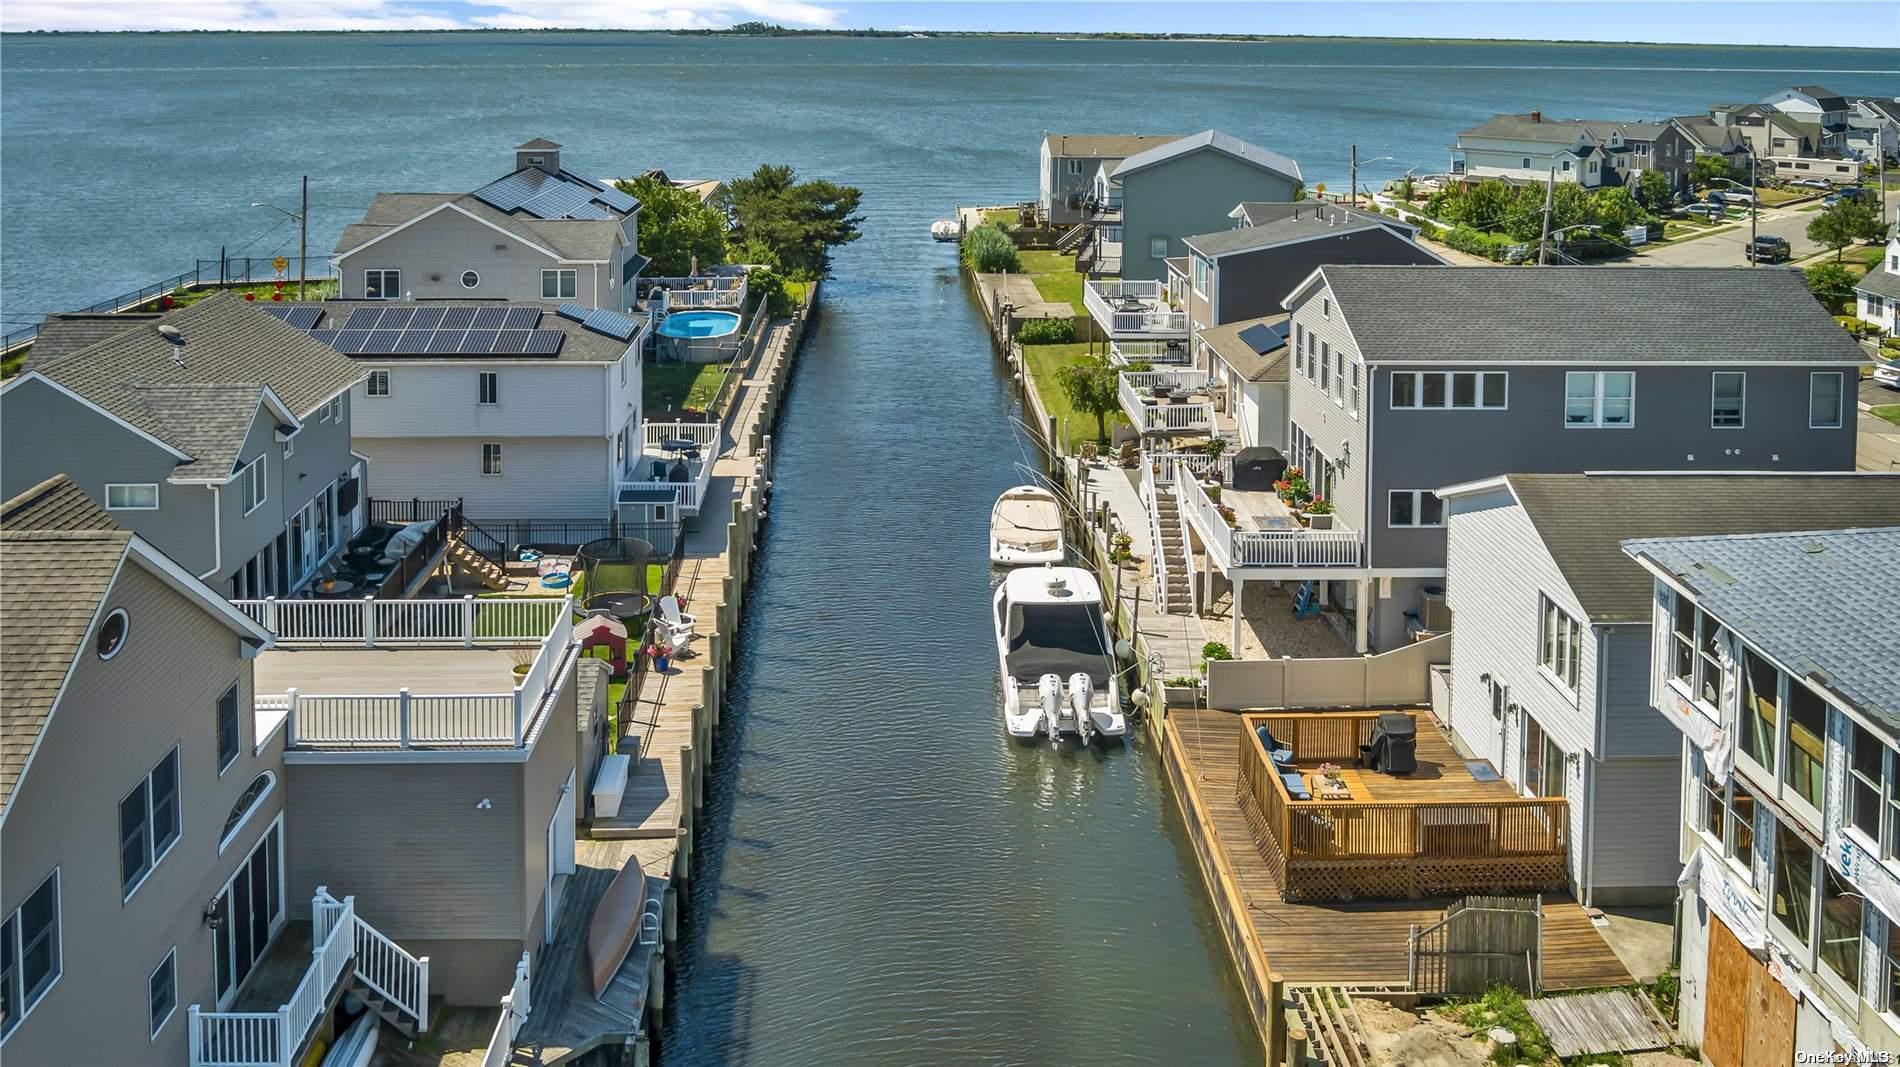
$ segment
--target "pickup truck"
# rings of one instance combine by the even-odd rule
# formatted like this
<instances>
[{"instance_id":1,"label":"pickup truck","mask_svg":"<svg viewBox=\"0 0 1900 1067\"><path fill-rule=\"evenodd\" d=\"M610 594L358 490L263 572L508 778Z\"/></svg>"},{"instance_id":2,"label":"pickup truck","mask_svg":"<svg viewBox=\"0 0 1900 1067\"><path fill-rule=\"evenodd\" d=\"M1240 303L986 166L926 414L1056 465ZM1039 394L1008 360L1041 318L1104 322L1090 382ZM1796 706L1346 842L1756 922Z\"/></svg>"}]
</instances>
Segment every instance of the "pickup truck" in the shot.
<instances>
[{"instance_id":1,"label":"pickup truck","mask_svg":"<svg viewBox=\"0 0 1900 1067\"><path fill-rule=\"evenodd\" d=\"M1744 248L1745 259L1751 262L1776 263L1791 258L1791 249L1788 241L1784 237L1772 236L1757 236L1752 243Z\"/></svg>"}]
</instances>

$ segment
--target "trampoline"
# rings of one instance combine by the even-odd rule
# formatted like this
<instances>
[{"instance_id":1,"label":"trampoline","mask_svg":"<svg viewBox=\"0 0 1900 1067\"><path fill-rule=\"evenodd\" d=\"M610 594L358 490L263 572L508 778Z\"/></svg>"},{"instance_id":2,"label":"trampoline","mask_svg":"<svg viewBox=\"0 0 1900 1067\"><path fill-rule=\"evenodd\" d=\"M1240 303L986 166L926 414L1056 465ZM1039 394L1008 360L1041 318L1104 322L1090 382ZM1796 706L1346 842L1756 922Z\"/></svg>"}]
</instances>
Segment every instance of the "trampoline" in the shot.
<instances>
[{"instance_id":1,"label":"trampoline","mask_svg":"<svg viewBox=\"0 0 1900 1067\"><path fill-rule=\"evenodd\" d=\"M644 540L622 537L595 539L580 546L575 557L575 569L582 575L584 583L583 608L589 612L604 612L623 622L644 617L651 612L655 601L654 592L646 588L648 566L654 552L653 546Z\"/></svg>"}]
</instances>

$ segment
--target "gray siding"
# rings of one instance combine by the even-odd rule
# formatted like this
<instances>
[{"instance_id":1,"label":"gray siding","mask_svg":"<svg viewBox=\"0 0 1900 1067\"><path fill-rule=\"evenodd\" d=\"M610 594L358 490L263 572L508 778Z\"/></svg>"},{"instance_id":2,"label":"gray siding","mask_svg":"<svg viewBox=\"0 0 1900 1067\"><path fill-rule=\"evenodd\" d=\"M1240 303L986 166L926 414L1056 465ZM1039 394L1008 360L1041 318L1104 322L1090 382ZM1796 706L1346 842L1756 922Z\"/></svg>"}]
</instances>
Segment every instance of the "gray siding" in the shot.
<instances>
[{"instance_id":1,"label":"gray siding","mask_svg":"<svg viewBox=\"0 0 1900 1067\"><path fill-rule=\"evenodd\" d=\"M1602 751L1605 758L1668 756L1672 762L1670 774L1674 774L1674 761L1679 758L1682 735L1672 722L1654 708L1649 700L1652 628L1646 625L1598 627L1602 642L1602 701L1604 718Z\"/></svg>"},{"instance_id":2,"label":"gray siding","mask_svg":"<svg viewBox=\"0 0 1900 1067\"><path fill-rule=\"evenodd\" d=\"M1216 324L1275 314L1284 311L1283 300L1319 266L1337 264L1428 265L1443 262L1431 252L1391 230L1382 228L1343 234L1227 256L1214 260L1217 272L1218 314Z\"/></svg>"},{"instance_id":3,"label":"gray siding","mask_svg":"<svg viewBox=\"0 0 1900 1067\"><path fill-rule=\"evenodd\" d=\"M1126 175L1122 180L1124 212L1122 278L1160 281L1166 277L1165 257L1185 254L1182 237L1230 228L1233 221L1228 214L1242 201L1290 201L1296 183L1211 149L1201 149ZM1151 257L1151 240L1166 237L1168 244L1165 256Z\"/></svg>"},{"instance_id":4,"label":"gray siding","mask_svg":"<svg viewBox=\"0 0 1900 1067\"><path fill-rule=\"evenodd\" d=\"M1677 856L1678 846L1680 793L1680 756L1614 758L1597 765L1593 821L1595 835L1591 875L1593 904L1668 902L1675 897L1675 881L1682 868Z\"/></svg>"},{"instance_id":5,"label":"gray siding","mask_svg":"<svg viewBox=\"0 0 1900 1067\"><path fill-rule=\"evenodd\" d=\"M1355 530L1366 530L1368 521L1364 474L1368 452L1364 388L1365 373L1362 369L1362 397L1357 417L1320 388L1310 360L1302 372L1289 363L1288 420L1305 430L1317 448L1336 462L1343 457L1349 460L1337 477L1333 494L1338 523ZM1313 349L1316 354L1323 341L1334 353L1343 352L1348 363L1357 361L1357 347L1337 306L1326 316L1319 298L1304 302L1292 315L1292 322L1314 336Z\"/></svg>"},{"instance_id":6,"label":"gray siding","mask_svg":"<svg viewBox=\"0 0 1900 1067\"><path fill-rule=\"evenodd\" d=\"M255 776L279 763L281 739L258 758L251 715L242 715L240 755L221 775L217 768L215 701L234 682L240 683L240 707L249 709L253 699L250 664L241 658L238 636L204 608L129 561L105 601L106 610L124 607L131 622L127 644L111 661L100 661L87 641L67 690L53 713L27 774L12 797L0 844L0 907L10 913L56 866L59 870L63 974L8 1039L0 1055L8 1064L179 1064L187 1060L185 1016L191 1003L213 1007L212 942L201 913L280 811L286 794L281 782L225 852L217 849L227 813ZM122 901L118 865L118 802L176 745L180 760L181 837L129 899ZM175 946L178 1009L155 1039L148 1037L147 978Z\"/></svg>"},{"instance_id":7,"label":"gray siding","mask_svg":"<svg viewBox=\"0 0 1900 1067\"><path fill-rule=\"evenodd\" d=\"M524 886L523 890L522 941L528 945L539 945L543 931L544 894L550 861L547 848L547 830L562 798L567 777L575 772L579 755L578 737L575 730L577 706L575 678L575 655L570 655L548 718L540 732L525 769L521 834ZM575 789L580 791L590 785L576 776ZM583 808L577 795L576 810Z\"/></svg>"},{"instance_id":8,"label":"gray siding","mask_svg":"<svg viewBox=\"0 0 1900 1067\"><path fill-rule=\"evenodd\" d=\"M577 270L575 302L588 307L621 307L617 276L610 273L613 264L566 263L518 238L450 207L339 259L341 296L346 299L365 299L365 271L371 269L400 269L402 290L418 299L490 299L539 302L542 298L541 270L567 267ZM461 275L470 270L477 272L479 283L472 289L462 286Z\"/></svg>"}]
</instances>

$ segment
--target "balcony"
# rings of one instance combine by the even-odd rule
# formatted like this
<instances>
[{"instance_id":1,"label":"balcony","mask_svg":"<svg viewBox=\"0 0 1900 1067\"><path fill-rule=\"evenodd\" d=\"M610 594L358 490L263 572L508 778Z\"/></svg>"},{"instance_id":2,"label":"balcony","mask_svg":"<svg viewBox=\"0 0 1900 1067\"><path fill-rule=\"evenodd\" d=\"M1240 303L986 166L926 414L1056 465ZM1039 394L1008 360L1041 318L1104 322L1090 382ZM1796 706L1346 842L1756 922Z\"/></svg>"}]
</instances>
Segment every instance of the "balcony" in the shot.
<instances>
[{"instance_id":1,"label":"balcony","mask_svg":"<svg viewBox=\"0 0 1900 1067\"><path fill-rule=\"evenodd\" d=\"M1144 435L1206 435L1212 430L1214 413L1206 372L1190 369L1168 369L1148 371L1123 371L1118 373L1118 395L1122 409L1136 428Z\"/></svg>"},{"instance_id":2,"label":"balcony","mask_svg":"<svg viewBox=\"0 0 1900 1067\"><path fill-rule=\"evenodd\" d=\"M444 600L234 601L234 605L278 636L275 648L259 655L255 670L258 737L266 737L283 724L288 749L398 750L523 748L560 682L572 645L572 606L570 598L464 598Z\"/></svg>"},{"instance_id":3,"label":"balcony","mask_svg":"<svg viewBox=\"0 0 1900 1067\"><path fill-rule=\"evenodd\" d=\"M1246 715L1240 735L1238 795L1262 856L1280 886L1283 900L1394 899L1469 892L1497 893L1559 890L1565 885L1568 805L1564 798L1520 798L1502 781L1478 782L1429 716L1412 715L1417 729L1417 771L1397 776L1358 767L1362 746L1369 743L1379 711L1328 711L1302 714ZM1275 766L1256 732L1267 725L1276 743L1293 751L1293 760ZM1287 785L1290 776L1314 799L1295 799ZM1323 762L1339 768L1330 783L1319 770Z\"/></svg>"},{"instance_id":4,"label":"balcony","mask_svg":"<svg viewBox=\"0 0 1900 1067\"><path fill-rule=\"evenodd\" d=\"M713 422L642 423L642 452L630 461L617 485L617 498L626 503L626 495L652 492L671 493L682 516L690 517L699 514L711 477L711 470L721 445L721 425Z\"/></svg>"},{"instance_id":5,"label":"balcony","mask_svg":"<svg viewBox=\"0 0 1900 1067\"><path fill-rule=\"evenodd\" d=\"M1110 341L1110 362L1121 367L1137 361L1157 365L1184 365L1189 362L1189 347L1185 339L1172 340L1132 340Z\"/></svg>"},{"instance_id":6,"label":"balcony","mask_svg":"<svg viewBox=\"0 0 1900 1067\"><path fill-rule=\"evenodd\" d=\"M1187 313L1171 309L1164 282L1093 279L1086 282L1084 288L1084 305L1096 323L1114 340L1151 340L1186 339L1189 334Z\"/></svg>"},{"instance_id":7,"label":"balcony","mask_svg":"<svg viewBox=\"0 0 1900 1067\"><path fill-rule=\"evenodd\" d=\"M1222 490L1221 504L1216 504L1197 479L1186 475L1175 458L1162 457L1156 461L1175 466L1156 477L1160 483L1173 485L1181 501L1181 512L1195 531L1212 565L1227 575L1240 568L1267 568L1277 572L1265 577L1346 577L1328 572L1361 567L1362 535L1357 531L1342 528L1318 529L1301 526L1294 514L1271 493Z\"/></svg>"},{"instance_id":8,"label":"balcony","mask_svg":"<svg viewBox=\"0 0 1900 1067\"><path fill-rule=\"evenodd\" d=\"M656 298L656 290L665 290L665 308L673 310L717 310L740 311L745 305L747 293L747 279L744 274L734 275L706 275L663 277L642 276L639 280L642 301L651 302Z\"/></svg>"}]
</instances>

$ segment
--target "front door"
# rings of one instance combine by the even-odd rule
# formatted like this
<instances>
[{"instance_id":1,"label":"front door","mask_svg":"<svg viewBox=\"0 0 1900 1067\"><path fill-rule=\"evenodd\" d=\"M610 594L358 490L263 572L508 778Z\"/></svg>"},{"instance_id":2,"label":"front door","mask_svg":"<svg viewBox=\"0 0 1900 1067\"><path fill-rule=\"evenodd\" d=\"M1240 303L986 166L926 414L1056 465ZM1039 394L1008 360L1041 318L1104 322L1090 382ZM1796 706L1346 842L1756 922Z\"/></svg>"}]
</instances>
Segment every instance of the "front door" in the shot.
<instances>
[{"instance_id":1,"label":"front door","mask_svg":"<svg viewBox=\"0 0 1900 1067\"><path fill-rule=\"evenodd\" d=\"M1703 1056L1712 1067L1781 1067L1794 1061L1795 1004L1790 992L1769 974L1766 966L1747 950L1717 916L1710 916L1708 944L1708 969L1704 1013Z\"/></svg>"}]
</instances>

